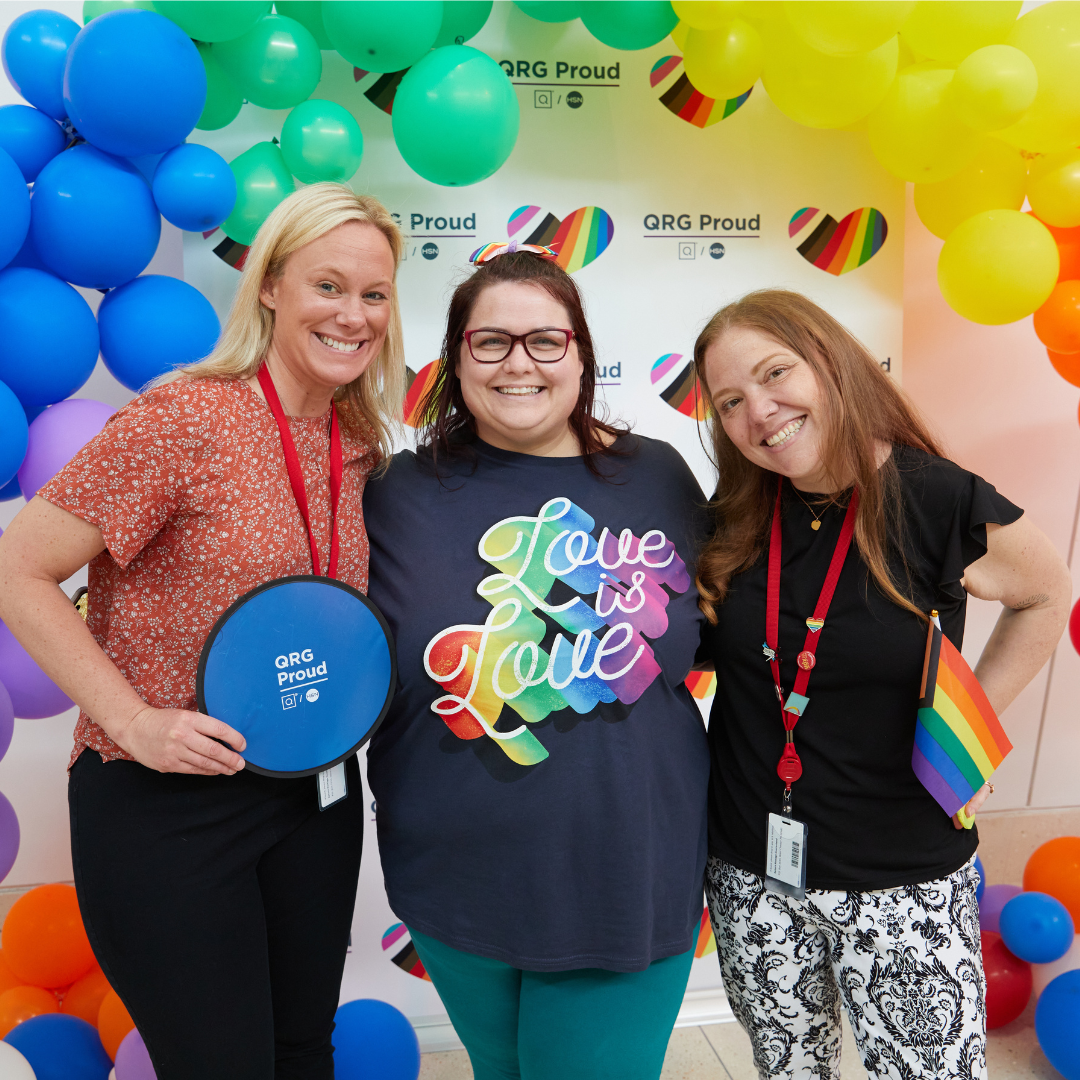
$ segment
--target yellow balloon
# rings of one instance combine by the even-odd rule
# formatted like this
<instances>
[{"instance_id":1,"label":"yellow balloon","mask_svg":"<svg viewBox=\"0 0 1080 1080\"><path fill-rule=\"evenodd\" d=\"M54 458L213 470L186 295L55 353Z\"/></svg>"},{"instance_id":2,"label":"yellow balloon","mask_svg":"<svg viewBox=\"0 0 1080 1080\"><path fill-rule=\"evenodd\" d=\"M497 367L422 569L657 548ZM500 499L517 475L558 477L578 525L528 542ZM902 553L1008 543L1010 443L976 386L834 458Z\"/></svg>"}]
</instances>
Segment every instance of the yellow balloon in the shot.
<instances>
[{"instance_id":1,"label":"yellow balloon","mask_svg":"<svg viewBox=\"0 0 1080 1080\"><path fill-rule=\"evenodd\" d=\"M858 4L845 0L784 0L783 9L794 32L814 49L832 56L849 56L872 51L893 37L915 6L914 0L899 2L892 0L861 0Z\"/></svg>"},{"instance_id":2,"label":"yellow balloon","mask_svg":"<svg viewBox=\"0 0 1080 1080\"><path fill-rule=\"evenodd\" d=\"M681 51L685 50L687 39L691 28L685 23L680 21L669 35L675 44L677 48Z\"/></svg>"},{"instance_id":3,"label":"yellow balloon","mask_svg":"<svg viewBox=\"0 0 1080 1080\"><path fill-rule=\"evenodd\" d=\"M957 173L972 160L978 146L979 136L955 117L944 101L945 95L955 71L935 61L926 61L907 68L899 73L879 107L870 115L868 129L871 147L878 160L893 174L908 181L927 183L943 180Z\"/></svg>"},{"instance_id":4,"label":"yellow balloon","mask_svg":"<svg viewBox=\"0 0 1080 1080\"><path fill-rule=\"evenodd\" d=\"M1055 285L1059 268L1058 250L1050 231L1033 216L1014 210L1004 209L987 211L973 216L955 228L942 247L938 264L938 283L945 300L962 316L976 323L998 325L1016 321L1033 313L1048 299Z\"/></svg>"},{"instance_id":5,"label":"yellow balloon","mask_svg":"<svg viewBox=\"0 0 1080 1080\"><path fill-rule=\"evenodd\" d=\"M977 131L986 132L998 131L1018 122L1034 101L1038 88L1038 76L1034 65L1025 53L1009 45L998 44L984 47L973 52L959 65L947 95L948 103L960 120Z\"/></svg>"},{"instance_id":6,"label":"yellow balloon","mask_svg":"<svg viewBox=\"0 0 1080 1080\"><path fill-rule=\"evenodd\" d=\"M900 29L903 38L917 54L925 58L958 62L971 52L987 45L1005 42L1022 8L1022 0L919 0L910 16Z\"/></svg>"},{"instance_id":7,"label":"yellow balloon","mask_svg":"<svg viewBox=\"0 0 1080 1080\"><path fill-rule=\"evenodd\" d=\"M952 177L935 183L918 183L914 185L914 205L921 221L936 236L945 240L958 225L974 215L988 210L1003 209L1019 210L1024 202L1027 177L1026 163L1017 149L994 138L983 138L973 161Z\"/></svg>"},{"instance_id":8,"label":"yellow balloon","mask_svg":"<svg viewBox=\"0 0 1080 1080\"><path fill-rule=\"evenodd\" d=\"M672 5L681 22L686 24L689 28L706 30L718 29L738 14L741 4L736 0L673 0Z\"/></svg>"},{"instance_id":9,"label":"yellow balloon","mask_svg":"<svg viewBox=\"0 0 1080 1080\"><path fill-rule=\"evenodd\" d=\"M1033 62L1038 73L1039 87L1033 105L1019 122L999 133L1000 137L1025 150L1049 153L1070 149L1080 142L1080 2L1052 2L1032 10L1016 22L1007 43L1026 53Z\"/></svg>"},{"instance_id":10,"label":"yellow balloon","mask_svg":"<svg viewBox=\"0 0 1080 1080\"><path fill-rule=\"evenodd\" d=\"M761 74L763 62L763 46L761 36L755 28L742 19L735 19L718 31L690 30L684 48L684 60L686 75L693 87L708 97L723 101L739 96L753 86Z\"/></svg>"},{"instance_id":11,"label":"yellow balloon","mask_svg":"<svg viewBox=\"0 0 1080 1080\"><path fill-rule=\"evenodd\" d=\"M762 26L765 43L765 61L762 80L768 95L781 112L797 122L813 128L841 128L855 123L872 111L883 99L897 71L898 42L895 36L868 54L851 57L830 56L811 48L795 35L785 23Z\"/></svg>"},{"instance_id":12,"label":"yellow balloon","mask_svg":"<svg viewBox=\"0 0 1080 1080\"><path fill-rule=\"evenodd\" d=\"M1080 225L1080 150L1071 150L1037 159L1031 166L1028 193L1031 208L1040 219L1049 225L1062 228L1072 228Z\"/></svg>"}]
</instances>

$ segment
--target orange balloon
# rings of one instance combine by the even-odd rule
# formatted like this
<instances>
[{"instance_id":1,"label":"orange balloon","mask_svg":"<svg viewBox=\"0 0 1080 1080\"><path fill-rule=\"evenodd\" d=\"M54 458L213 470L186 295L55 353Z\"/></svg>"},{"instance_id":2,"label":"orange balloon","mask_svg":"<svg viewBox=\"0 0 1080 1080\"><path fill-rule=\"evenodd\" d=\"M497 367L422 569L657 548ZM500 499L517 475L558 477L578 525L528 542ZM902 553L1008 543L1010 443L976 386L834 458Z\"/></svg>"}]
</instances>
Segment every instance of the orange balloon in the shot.
<instances>
[{"instance_id":1,"label":"orange balloon","mask_svg":"<svg viewBox=\"0 0 1080 1080\"><path fill-rule=\"evenodd\" d=\"M112 988L100 968L95 968L72 985L64 995L60 1011L66 1014L76 1016L96 1027L102 1001Z\"/></svg>"},{"instance_id":2,"label":"orange balloon","mask_svg":"<svg viewBox=\"0 0 1080 1080\"><path fill-rule=\"evenodd\" d=\"M0 996L0 1039L20 1023L35 1016L59 1011L59 1005L51 991L34 986L18 986L4 991Z\"/></svg>"},{"instance_id":3,"label":"orange balloon","mask_svg":"<svg viewBox=\"0 0 1080 1080\"><path fill-rule=\"evenodd\" d=\"M23 981L11 971L3 957L3 952L0 948L0 993L16 986L26 985Z\"/></svg>"},{"instance_id":4,"label":"orange balloon","mask_svg":"<svg viewBox=\"0 0 1080 1080\"><path fill-rule=\"evenodd\" d=\"M1061 228L1048 225L1042 222L1051 233L1058 247L1060 262L1058 281L1075 280L1080 279L1080 226L1072 228ZM1025 211L1040 220L1032 211Z\"/></svg>"},{"instance_id":5,"label":"orange balloon","mask_svg":"<svg viewBox=\"0 0 1080 1080\"><path fill-rule=\"evenodd\" d=\"M102 1001L97 1018L98 1031L103 1045L110 1058L114 1060L118 1049L124 1038L135 1026L122 1002L114 990L109 989Z\"/></svg>"},{"instance_id":6,"label":"orange balloon","mask_svg":"<svg viewBox=\"0 0 1080 1080\"><path fill-rule=\"evenodd\" d=\"M1048 356L1052 365L1058 374L1068 382L1075 386L1080 387L1080 353L1066 354L1056 353L1048 349Z\"/></svg>"},{"instance_id":7,"label":"orange balloon","mask_svg":"<svg viewBox=\"0 0 1080 1080\"><path fill-rule=\"evenodd\" d=\"M1026 864L1023 877L1023 887L1025 891L1040 891L1055 897L1068 909L1075 925L1080 927L1080 837L1066 836L1048 841L1036 849Z\"/></svg>"},{"instance_id":8,"label":"orange balloon","mask_svg":"<svg viewBox=\"0 0 1080 1080\"><path fill-rule=\"evenodd\" d=\"M74 886L51 884L34 888L17 900L10 910L3 924L3 953L10 970L25 983L48 988L67 986L85 975L96 963L82 923Z\"/></svg>"},{"instance_id":9,"label":"orange balloon","mask_svg":"<svg viewBox=\"0 0 1080 1080\"><path fill-rule=\"evenodd\" d=\"M1080 280L1058 281L1047 301L1034 314L1034 328L1038 337L1051 351L1061 354L1080 353Z\"/></svg>"}]
</instances>

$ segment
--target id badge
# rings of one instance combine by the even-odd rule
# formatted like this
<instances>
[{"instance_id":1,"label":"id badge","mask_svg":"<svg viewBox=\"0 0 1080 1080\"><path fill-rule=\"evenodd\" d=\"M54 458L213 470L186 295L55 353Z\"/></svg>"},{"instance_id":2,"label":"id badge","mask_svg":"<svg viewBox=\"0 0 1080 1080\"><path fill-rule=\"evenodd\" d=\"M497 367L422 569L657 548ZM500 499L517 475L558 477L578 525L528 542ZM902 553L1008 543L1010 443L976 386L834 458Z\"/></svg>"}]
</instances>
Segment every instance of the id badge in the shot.
<instances>
[{"instance_id":1,"label":"id badge","mask_svg":"<svg viewBox=\"0 0 1080 1080\"><path fill-rule=\"evenodd\" d=\"M347 797L348 793L345 762L341 762L336 765L317 774L317 781L320 811L328 808Z\"/></svg>"},{"instance_id":2,"label":"id badge","mask_svg":"<svg viewBox=\"0 0 1080 1080\"><path fill-rule=\"evenodd\" d=\"M807 856L807 825L789 817L770 813L768 817L766 869L766 887L800 900L805 898L805 891Z\"/></svg>"}]
</instances>

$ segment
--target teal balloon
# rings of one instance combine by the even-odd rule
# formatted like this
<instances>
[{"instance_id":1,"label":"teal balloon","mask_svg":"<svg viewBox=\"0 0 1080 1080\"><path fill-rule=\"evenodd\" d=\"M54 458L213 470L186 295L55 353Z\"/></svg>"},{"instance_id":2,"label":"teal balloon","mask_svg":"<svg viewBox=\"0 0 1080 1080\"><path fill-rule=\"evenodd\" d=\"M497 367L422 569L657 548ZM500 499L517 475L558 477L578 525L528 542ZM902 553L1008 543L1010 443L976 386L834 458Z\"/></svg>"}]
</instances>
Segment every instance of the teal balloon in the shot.
<instances>
[{"instance_id":1,"label":"teal balloon","mask_svg":"<svg viewBox=\"0 0 1080 1080\"><path fill-rule=\"evenodd\" d=\"M244 98L263 109L289 109L307 99L318 85L322 74L321 52L312 34L299 22L281 15L265 15L242 37L218 43L214 48L215 56Z\"/></svg>"},{"instance_id":2,"label":"teal balloon","mask_svg":"<svg viewBox=\"0 0 1080 1080\"><path fill-rule=\"evenodd\" d=\"M228 237L242 244L251 245L260 227L275 207L294 190L295 185L278 147L269 141L256 144L229 163L237 183L237 197L233 211L223 224L222 229Z\"/></svg>"},{"instance_id":3,"label":"teal balloon","mask_svg":"<svg viewBox=\"0 0 1080 1080\"><path fill-rule=\"evenodd\" d=\"M415 64L432 48L442 25L444 5L441 0L334 0L323 5L323 20L327 34L335 49L350 63L363 70L383 73L400 71Z\"/></svg>"},{"instance_id":4,"label":"teal balloon","mask_svg":"<svg viewBox=\"0 0 1080 1080\"><path fill-rule=\"evenodd\" d=\"M580 15L585 26L593 36L606 45L620 50L640 50L657 44L670 34L679 21L671 3L666 0L584 0L580 4Z\"/></svg>"},{"instance_id":5,"label":"teal balloon","mask_svg":"<svg viewBox=\"0 0 1080 1080\"><path fill-rule=\"evenodd\" d=\"M132 8L137 8L151 11L155 10L152 0L84 0L82 11L82 20L84 25L100 15L115 10L126 10Z\"/></svg>"},{"instance_id":6,"label":"teal balloon","mask_svg":"<svg viewBox=\"0 0 1080 1080\"><path fill-rule=\"evenodd\" d=\"M270 12L273 3L263 0L181 0L154 0L154 9L181 27L191 38L204 42L217 42L239 37L252 28L260 18Z\"/></svg>"},{"instance_id":7,"label":"teal balloon","mask_svg":"<svg viewBox=\"0 0 1080 1080\"><path fill-rule=\"evenodd\" d=\"M483 180L498 170L514 149L520 118L517 96L504 70L487 55L469 46L453 45L434 50L408 71L399 85L393 104L392 123L395 140L406 163L423 178L443 186L464 186Z\"/></svg>"},{"instance_id":8,"label":"teal balloon","mask_svg":"<svg viewBox=\"0 0 1080 1080\"><path fill-rule=\"evenodd\" d=\"M363 135L354 117L340 104L312 98L299 105L291 111L282 128L280 149L283 158L292 175L304 183L327 181L347 182L359 168L363 152Z\"/></svg>"},{"instance_id":9,"label":"teal balloon","mask_svg":"<svg viewBox=\"0 0 1080 1080\"><path fill-rule=\"evenodd\" d=\"M493 0L448 0L443 4L444 11L440 30L434 44L436 48L453 44L463 44L477 34L482 29L490 15L493 5Z\"/></svg>"},{"instance_id":10,"label":"teal balloon","mask_svg":"<svg viewBox=\"0 0 1080 1080\"><path fill-rule=\"evenodd\" d=\"M323 3L319 0L279 0L275 4L276 13L298 21L308 29L315 39L321 50L329 50L333 49L324 27L322 13Z\"/></svg>"},{"instance_id":11,"label":"teal balloon","mask_svg":"<svg viewBox=\"0 0 1080 1080\"><path fill-rule=\"evenodd\" d=\"M530 17L544 22L553 23L567 22L580 17L582 5L579 0L514 0L517 7Z\"/></svg>"},{"instance_id":12,"label":"teal balloon","mask_svg":"<svg viewBox=\"0 0 1080 1080\"><path fill-rule=\"evenodd\" d=\"M201 42L196 44L206 72L207 92L204 108L195 127L201 130L215 130L227 126L240 112L243 101L241 94L218 61L214 46Z\"/></svg>"}]
</instances>

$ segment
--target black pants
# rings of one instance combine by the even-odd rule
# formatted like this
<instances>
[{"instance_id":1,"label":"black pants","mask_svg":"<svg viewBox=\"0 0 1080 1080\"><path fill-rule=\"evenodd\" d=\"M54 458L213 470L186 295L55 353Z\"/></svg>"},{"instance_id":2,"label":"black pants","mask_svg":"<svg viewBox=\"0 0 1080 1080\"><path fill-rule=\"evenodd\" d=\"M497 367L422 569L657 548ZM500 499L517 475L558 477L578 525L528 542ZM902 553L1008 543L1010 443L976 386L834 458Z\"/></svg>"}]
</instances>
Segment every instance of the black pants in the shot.
<instances>
[{"instance_id":1,"label":"black pants","mask_svg":"<svg viewBox=\"0 0 1080 1080\"><path fill-rule=\"evenodd\" d=\"M318 809L316 778L274 779L243 771L230 778L157 773L131 761L102 762L96 752L85 750L70 771L69 795L73 864L80 908L94 952L145 1040L159 1080L330 1080L334 1075L331 1037L355 901L365 813L356 757L347 761L349 797L323 812Z\"/></svg>"}]
</instances>

